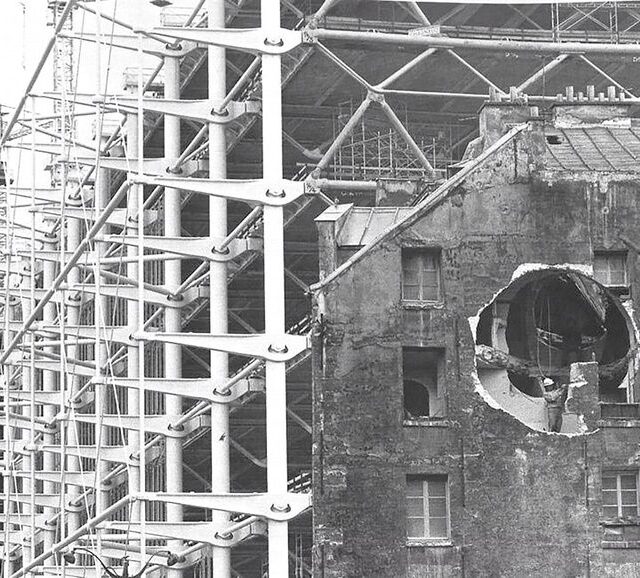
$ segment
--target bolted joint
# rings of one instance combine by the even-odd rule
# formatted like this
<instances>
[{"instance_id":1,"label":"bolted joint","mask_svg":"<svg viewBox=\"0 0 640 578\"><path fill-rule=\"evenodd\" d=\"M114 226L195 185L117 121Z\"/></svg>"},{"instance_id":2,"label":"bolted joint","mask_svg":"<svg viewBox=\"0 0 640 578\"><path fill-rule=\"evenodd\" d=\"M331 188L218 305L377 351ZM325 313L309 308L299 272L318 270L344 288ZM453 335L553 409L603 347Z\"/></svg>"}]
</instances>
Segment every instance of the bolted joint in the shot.
<instances>
[{"instance_id":1,"label":"bolted joint","mask_svg":"<svg viewBox=\"0 0 640 578\"><path fill-rule=\"evenodd\" d=\"M276 47L280 47L284 46L284 40L281 38L272 38L268 37L264 39L264 42L265 46Z\"/></svg>"},{"instance_id":2,"label":"bolted joint","mask_svg":"<svg viewBox=\"0 0 640 578\"><path fill-rule=\"evenodd\" d=\"M182 52L184 48L182 44L178 42L179 43L169 43L165 44L165 48L167 51L174 52Z\"/></svg>"},{"instance_id":3,"label":"bolted joint","mask_svg":"<svg viewBox=\"0 0 640 578\"><path fill-rule=\"evenodd\" d=\"M272 353L282 354L286 354L289 350L287 346L286 345L272 344L268 346L268 351Z\"/></svg>"},{"instance_id":4,"label":"bolted joint","mask_svg":"<svg viewBox=\"0 0 640 578\"><path fill-rule=\"evenodd\" d=\"M377 87L371 87L367 92L367 100L381 104L385 102L384 94L378 91Z\"/></svg>"},{"instance_id":5,"label":"bolted joint","mask_svg":"<svg viewBox=\"0 0 640 578\"><path fill-rule=\"evenodd\" d=\"M230 113L229 109L226 107L220 110L216 110L216 108L212 108L210 111L211 116L218 117L227 117L231 114Z\"/></svg>"},{"instance_id":6,"label":"bolted joint","mask_svg":"<svg viewBox=\"0 0 640 578\"><path fill-rule=\"evenodd\" d=\"M213 248L212 246L211 252L212 254L225 255L229 255L230 253L230 248L228 247L222 248L224 249L219 249L214 246Z\"/></svg>"},{"instance_id":7,"label":"bolted joint","mask_svg":"<svg viewBox=\"0 0 640 578\"><path fill-rule=\"evenodd\" d=\"M276 504L272 504L270 507L270 510L275 513L287 513L291 512L291 508L290 504L286 504L285 506L281 506Z\"/></svg>"}]
</instances>

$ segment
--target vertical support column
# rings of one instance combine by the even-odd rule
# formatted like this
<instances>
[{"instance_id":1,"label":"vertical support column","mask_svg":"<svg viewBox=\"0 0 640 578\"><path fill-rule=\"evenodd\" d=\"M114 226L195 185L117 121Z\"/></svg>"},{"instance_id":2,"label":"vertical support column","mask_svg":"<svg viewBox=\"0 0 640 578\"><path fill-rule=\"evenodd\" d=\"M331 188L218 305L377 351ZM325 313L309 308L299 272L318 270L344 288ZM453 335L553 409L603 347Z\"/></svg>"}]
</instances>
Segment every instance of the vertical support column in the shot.
<instances>
[{"instance_id":1,"label":"vertical support column","mask_svg":"<svg viewBox=\"0 0 640 578\"><path fill-rule=\"evenodd\" d=\"M212 470L211 489L212 493L226 493L230 491L229 452L229 416L227 404L211 404L211 442ZM225 263L211 261L210 266L210 333L226 334L228 330L227 305L227 269ZM214 107L218 108L226 95L226 49L218 47L210 46L208 50L208 82L209 98L213 100ZM224 125L211 123L209 127L209 173L211 179L225 179L227 170L226 163L226 142ZM211 237L225 237L227 233L227 204L224 199L211 197L209 204L210 218L210 228L209 233ZM213 547L212 578L231 578L231 553L230 548ZM224 382L228 376L228 356L224 353L212 351L210 356L211 378L214 386ZM224 0L207 0L208 28L221 28L225 26L225 15ZM212 520L221 530L228 524L230 514L220 511L212 511Z\"/></svg>"},{"instance_id":2,"label":"vertical support column","mask_svg":"<svg viewBox=\"0 0 640 578\"><path fill-rule=\"evenodd\" d=\"M181 438L167 437L165 441L166 447L166 491L170 493L179 493L183 491L183 447ZM181 236L181 207L179 190L166 188L164 195L164 236L177 237ZM165 158L172 163L180 154L180 118L172 115L164 115L164 144ZM165 99L180 99L180 59L175 57L166 57L164 66L165 78ZM174 344L164 344L165 377L178 379L182 377L182 363L181 346ZM175 259L165 261L165 286L169 289L176 289L182 284L181 260ZM181 332L181 313L179 308L164 308L165 332ZM168 415L178 415L182 413L182 396L168 394L165 398L165 410ZM166 504L166 521L175 523L184 521L182 506L175 504ZM179 569L168 569L167 578L178 578L183 572ZM172 541L167 543L171 551L181 550L181 541Z\"/></svg>"},{"instance_id":3,"label":"vertical support column","mask_svg":"<svg viewBox=\"0 0 640 578\"><path fill-rule=\"evenodd\" d=\"M35 492L35 481L32 476L35 464L35 454L31 451L22 456L21 469L26 474L21 481L22 485L20 493L24 496L32 496ZM35 528L24 523L19 527L27 538L22 546L22 558L23 564L28 564L35 556ZM27 351L29 365L24 365L21 371L21 387L23 391L33 391L35 384L33 378L34 373L32 368L33 362L34 347L32 345ZM34 282L32 270L32 278L23 277L21 286L25 293L21 299L22 319L30 317L33 307L33 302L29 294ZM23 503L19 509L26 522L27 516L31 518L33 513L31 501ZM33 427L29 430L22 430L22 440L29 444L33 444ZM29 407L25 413L31 420L35 417ZM24 413L22 409L12 408L16 414Z\"/></svg>"},{"instance_id":4,"label":"vertical support column","mask_svg":"<svg viewBox=\"0 0 640 578\"><path fill-rule=\"evenodd\" d=\"M55 276L56 267L55 262L48 260L43 260L43 288L52 287ZM42 371L43 382L42 387L43 391L48 392L56 391L57 381L57 374L53 371ZM56 306L54 300L49 300L43 311L43 324L53 325L57 315ZM42 470L47 471L55 471L55 457L53 452L42 452ZM45 530L43 536L44 552L50 551L55 541L55 526ZM43 404L43 418L48 422L52 421L56 413L56 407L52 404ZM56 494L56 484L51 482L43 482L43 490L44 494ZM54 445L56 437L52 434L43 434L43 443L47 445ZM53 516L56 512L56 508L43 508L46 516ZM44 250L55 250L55 243L48 243L44 246ZM55 353L55 348L46 348L47 352ZM48 558L43 564L48 564L52 559Z\"/></svg>"},{"instance_id":5,"label":"vertical support column","mask_svg":"<svg viewBox=\"0 0 640 578\"><path fill-rule=\"evenodd\" d=\"M267 445L267 492L277 494L287 493L287 441L286 418L286 370L284 362L266 361L266 423ZM284 239L283 207L264 206L264 274L265 296L265 334L270 335L281 335L285 333ZM262 54L262 89L263 109L262 116L263 176L268 181L278 181L283 178L282 155L282 110L281 87L281 59L279 55ZM268 543L269 577L288 577L288 522L268 522ZM261 0L261 19L265 42L279 43L280 37L280 0Z\"/></svg>"},{"instance_id":6,"label":"vertical support column","mask_svg":"<svg viewBox=\"0 0 640 578\"><path fill-rule=\"evenodd\" d=\"M62 220L66 226L66 249L71 255L78 247L82 236L80 228L81 223L80 219L67 218ZM64 309L66 309L68 325L78 325L80 320L80 308L82 301L72 300L67 293ZM67 436L67 447L75 447L79 442L77 434L76 423L72 420L62 421L62 427ZM78 389L78 375L68 374L65 381L67 388L64 396L67 401ZM80 526L80 515L72 510L67 517L68 534L73 534ZM76 504L81 498L81 490L79 486L69 484L66 489L69 502ZM80 472L80 460L77 456L66 455L67 472ZM69 273L67 280L70 286L80 284L80 270L75 266ZM67 359L78 359L78 348L75 344L65 345ZM62 341L75 340L75 336L68 336L61 330ZM63 187L67 180L63 179Z\"/></svg>"},{"instance_id":7,"label":"vertical support column","mask_svg":"<svg viewBox=\"0 0 640 578\"><path fill-rule=\"evenodd\" d=\"M129 114L126 119L127 151L127 158L132 159L136 158L138 152L139 140L144 135L139 135L137 118L136 114ZM136 212L138 192L136 186L131 186L127 192L127 204L128 210L127 235L136 236L140 225L140 215ZM129 378L139 378L139 350L137 344L127 345L127 374ZM127 326L132 333L138 331L139 323L138 303L130 298L127 302ZM132 244L127 246L127 256L129 260L127 266L127 276L132 279L138 279L138 262L136 258L139 252L136 245ZM127 388L127 415L136 415L139 407L140 394L138 388ZM129 467L128 489L129 493L140 491L140 469L137 465ZM127 442L133 454L139 448L139 436L136 430L132 429L127 432ZM139 509L135 507L130 510L131 521L133 525L139 521Z\"/></svg>"},{"instance_id":8,"label":"vertical support column","mask_svg":"<svg viewBox=\"0 0 640 578\"><path fill-rule=\"evenodd\" d=\"M101 328L110 323L104 323L109 317L109 299L100 294L101 279L99 273L101 265L101 259L105 251L104 243L95 243L93 248L96 261L94 272L94 282L96 286L94 309L94 321L96 329L95 360L97 382L94 391L95 414L99 416L107 414L106 387L103 382L104 376L103 367L107 359L108 353L105 341L100 334ZM98 165L95 180L95 189L94 206L96 219L108 203L110 194L110 171ZM101 459L96 459L96 476L97 486L94 490L95 502L95 515L98 515L108 507L108 494L101 482L106 476L109 470L107 462ZM98 119L96 130L96 149L101 150L108 137L104 132L102 113L99 109L96 114ZM95 441L97 448L107 444L107 429L96 422ZM110 229L107 225L103 225L103 234L110 234Z\"/></svg>"}]
</instances>

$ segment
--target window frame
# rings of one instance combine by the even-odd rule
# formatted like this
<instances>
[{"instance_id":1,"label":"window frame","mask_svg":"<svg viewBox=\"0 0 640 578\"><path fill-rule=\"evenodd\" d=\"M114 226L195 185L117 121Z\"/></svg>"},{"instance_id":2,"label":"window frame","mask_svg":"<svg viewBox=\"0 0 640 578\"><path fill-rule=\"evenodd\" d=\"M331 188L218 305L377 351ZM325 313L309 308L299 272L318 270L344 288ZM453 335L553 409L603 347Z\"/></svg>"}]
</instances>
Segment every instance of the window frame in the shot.
<instances>
[{"instance_id":1,"label":"window frame","mask_svg":"<svg viewBox=\"0 0 640 578\"><path fill-rule=\"evenodd\" d=\"M628 252L623 250L617 251L603 251L594 251L593 256L593 276L596 281L606 287L611 288L629 288ZM623 267L622 271L624 278L623 283L613 283L611 279L612 276L611 259L616 257L621 258ZM597 263L602 263L606 264L606 280L599 277L597 272L601 272L605 270L597 267Z\"/></svg>"},{"instance_id":2,"label":"window frame","mask_svg":"<svg viewBox=\"0 0 640 578\"><path fill-rule=\"evenodd\" d=\"M451 519L449 478L448 474L436 474L416 475L410 474L406 476L406 498L407 502L406 523L406 537L408 542L423 542L436 543L449 542L451 539ZM445 516L429 516L429 501L430 497L429 488L429 482L440 482L444 481L445 495ZM422 516L411 516L408 507L408 501L410 498L408 490L410 481L420 481L422 490L421 496L423 501ZM446 536L430 536L430 521L433 519L441 519L444 518L446 526ZM411 536L409 522L412 519L422 519L424 534L420 536ZM439 496L432 496L431 499L441 497Z\"/></svg>"},{"instance_id":3,"label":"window frame","mask_svg":"<svg viewBox=\"0 0 640 578\"><path fill-rule=\"evenodd\" d=\"M406 303L429 304L441 304L444 300L441 259L442 250L438 247L401 247L401 300ZM417 282L418 294L417 298L405 296L407 261L412 257L418 257L418 267L417 272L418 278ZM424 293L424 271L428 270L424 266L425 260L429 256L434 257L436 280L436 284L437 294L435 298L430 296L426 297Z\"/></svg>"},{"instance_id":4,"label":"window frame","mask_svg":"<svg viewBox=\"0 0 640 578\"><path fill-rule=\"evenodd\" d=\"M622 489L621 477L626 476L633 475L635 479L635 506L636 512L630 517L640 517L640 470L629 470L603 469L601 473L601 489L602 509L603 517L608 519L613 517L605 514L605 508L611 508L615 506L617 510L617 514L612 518L625 518L630 516L627 514L623 514L622 507L633 507L634 504L623 505L623 492L631 490ZM616 483L616 489L604 489L604 477L615 477ZM614 504L604 504L605 493L612 493L615 492L616 499Z\"/></svg>"}]
</instances>

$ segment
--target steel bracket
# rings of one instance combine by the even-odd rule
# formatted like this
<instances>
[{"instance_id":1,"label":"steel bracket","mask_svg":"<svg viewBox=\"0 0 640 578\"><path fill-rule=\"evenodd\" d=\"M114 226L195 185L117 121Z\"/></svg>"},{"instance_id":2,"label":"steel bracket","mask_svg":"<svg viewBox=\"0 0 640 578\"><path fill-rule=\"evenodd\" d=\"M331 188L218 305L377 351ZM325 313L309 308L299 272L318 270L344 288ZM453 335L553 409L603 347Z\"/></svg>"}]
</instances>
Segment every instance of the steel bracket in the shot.
<instances>
[{"instance_id":1,"label":"steel bracket","mask_svg":"<svg viewBox=\"0 0 640 578\"><path fill-rule=\"evenodd\" d=\"M270 54L275 55L287 53L302 44L302 32L280 28L277 32L269 33L260 28L248 29L215 29L188 27L161 27L150 30L155 34L165 37L194 42L200 44L218 46L256 54Z\"/></svg>"},{"instance_id":2,"label":"steel bracket","mask_svg":"<svg viewBox=\"0 0 640 578\"><path fill-rule=\"evenodd\" d=\"M224 334L194 333L142 332L133 334L133 339L170 343L186 346L206 349L250 357L261 358L269 361L282 362L290 360L309 348L309 340L307 336L285 334L279 335L251 334Z\"/></svg>"},{"instance_id":3,"label":"steel bracket","mask_svg":"<svg viewBox=\"0 0 640 578\"><path fill-rule=\"evenodd\" d=\"M178 427L173 427L172 424L178 421L183 416L177 415L148 415L144 417L145 424L145 428L148 432L168 437L181 438L185 437L197 430L210 425L210 416L204 415L195 417ZM138 430L140 423L140 419L138 416L120 415L103 415L99 416L88 414L81 414L77 413L74 417L75 421L86 423L99 424L103 426L118 428L123 428L129 430Z\"/></svg>"},{"instance_id":4,"label":"steel bracket","mask_svg":"<svg viewBox=\"0 0 640 578\"><path fill-rule=\"evenodd\" d=\"M232 534L228 534L211 522L145 522L145 533L149 535L169 539L174 539L207 544L220 547L232 547L247 539L257 535L264 535L266 531L266 524L259 520L236 531ZM124 522L107 521L101 524L101 528L112 530L135 532L139 533L140 529Z\"/></svg>"},{"instance_id":5,"label":"steel bracket","mask_svg":"<svg viewBox=\"0 0 640 578\"><path fill-rule=\"evenodd\" d=\"M141 48L144 53L162 58L167 57L182 57L195 50L200 47L196 43L186 39L176 44L164 43L159 40L143 35L141 39L137 36L127 35L108 35L109 42L112 46L128 50L137 51ZM94 34L84 34L60 33L60 37L93 42L98 42L98 37Z\"/></svg>"},{"instance_id":6,"label":"steel bracket","mask_svg":"<svg viewBox=\"0 0 640 578\"><path fill-rule=\"evenodd\" d=\"M181 308L187 306L192 302L197 299L208 297L209 291L208 287L200 286L196 287L192 287L180 294L179 298L174 299L162 293L146 288L143 289L145 302L154 304L170 308ZM138 288L133 286L112 285L102 284L100 290L101 296L108 296L119 297L128 300L138 301ZM92 285L73 285L69 289L94 294L96 293L96 288Z\"/></svg>"},{"instance_id":7,"label":"steel bracket","mask_svg":"<svg viewBox=\"0 0 640 578\"><path fill-rule=\"evenodd\" d=\"M303 493L272 494L268 493L244 493L214 494L147 492L135 496L140 500L179 504L183 506L245 514L276 521L287 521L294 518L311 506L311 494Z\"/></svg>"},{"instance_id":8,"label":"steel bracket","mask_svg":"<svg viewBox=\"0 0 640 578\"><path fill-rule=\"evenodd\" d=\"M177 159L156 158L147 158L142 161L143 167L143 173L151 175L159 175L178 174L182 176L187 177L197 173L206 171L209 163L205 160L190 160L185 162L175 171L170 170L177 161ZM136 172L138 169L139 162L136 158L128 159L117 157L101 157L99 163L100 168L110 170L126 172ZM96 166L96 157L78 157L66 162L75 163L88 166Z\"/></svg>"},{"instance_id":9,"label":"steel bracket","mask_svg":"<svg viewBox=\"0 0 640 578\"><path fill-rule=\"evenodd\" d=\"M184 118L194 121L221 124L227 124L245 115L259 113L261 109L261 102L256 100L236 101L229 102L224 110L216 110L217 103L212 100L173 100L157 98L145 98L143 102L144 112L151 112ZM138 114L137 99L129 97L120 97L115 100L108 102L107 107L113 102L114 107L117 105L119 111L129 114Z\"/></svg>"},{"instance_id":10,"label":"steel bracket","mask_svg":"<svg viewBox=\"0 0 640 578\"><path fill-rule=\"evenodd\" d=\"M270 182L262 179L250 180L218 180L187 178L155 177L141 177L132 175L131 180L134 184L139 183L185 190L210 196L233 199L253 204L260 204L278 206L283 206L294 201L306 192L306 184L301 181L282 180L275 182Z\"/></svg>"},{"instance_id":11,"label":"steel bracket","mask_svg":"<svg viewBox=\"0 0 640 578\"><path fill-rule=\"evenodd\" d=\"M264 377L248 377L240 380L228 389L228 393L224 394L217 393L211 378L176 379L172 378L145 378L144 386L146 390L150 390L170 395L175 395L225 404L233 402L249 393L264 391ZM90 380L92 384L109 385L137 389L141 388L140 380L136 378L108 377Z\"/></svg>"},{"instance_id":12,"label":"steel bracket","mask_svg":"<svg viewBox=\"0 0 640 578\"><path fill-rule=\"evenodd\" d=\"M232 240L224 251L216 251L215 246L223 242L223 238L201 237L173 237L145 236L144 241L145 248L180 255L186 258L193 258L213 261L226 262L231 261L243 255L247 252L260 251L262 247L262 240L254 238L237 238ZM132 246L138 246L138 237L134 235L107 235L96 237L96 240L108 243L120 243Z\"/></svg>"}]
</instances>

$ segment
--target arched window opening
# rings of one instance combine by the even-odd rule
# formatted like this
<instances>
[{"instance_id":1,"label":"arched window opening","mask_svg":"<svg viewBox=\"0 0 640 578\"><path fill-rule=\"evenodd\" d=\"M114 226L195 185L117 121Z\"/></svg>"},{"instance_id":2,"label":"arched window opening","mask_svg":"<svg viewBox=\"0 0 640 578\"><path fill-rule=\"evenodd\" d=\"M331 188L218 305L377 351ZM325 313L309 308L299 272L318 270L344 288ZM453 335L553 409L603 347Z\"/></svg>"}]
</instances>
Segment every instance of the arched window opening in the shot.
<instances>
[{"instance_id":1,"label":"arched window opening","mask_svg":"<svg viewBox=\"0 0 640 578\"><path fill-rule=\"evenodd\" d=\"M428 389L422 384L413 380L405 380L403 384L404 408L405 419L410 419L424 417L430 416L430 402Z\"/></svg>"}]
</instances>

